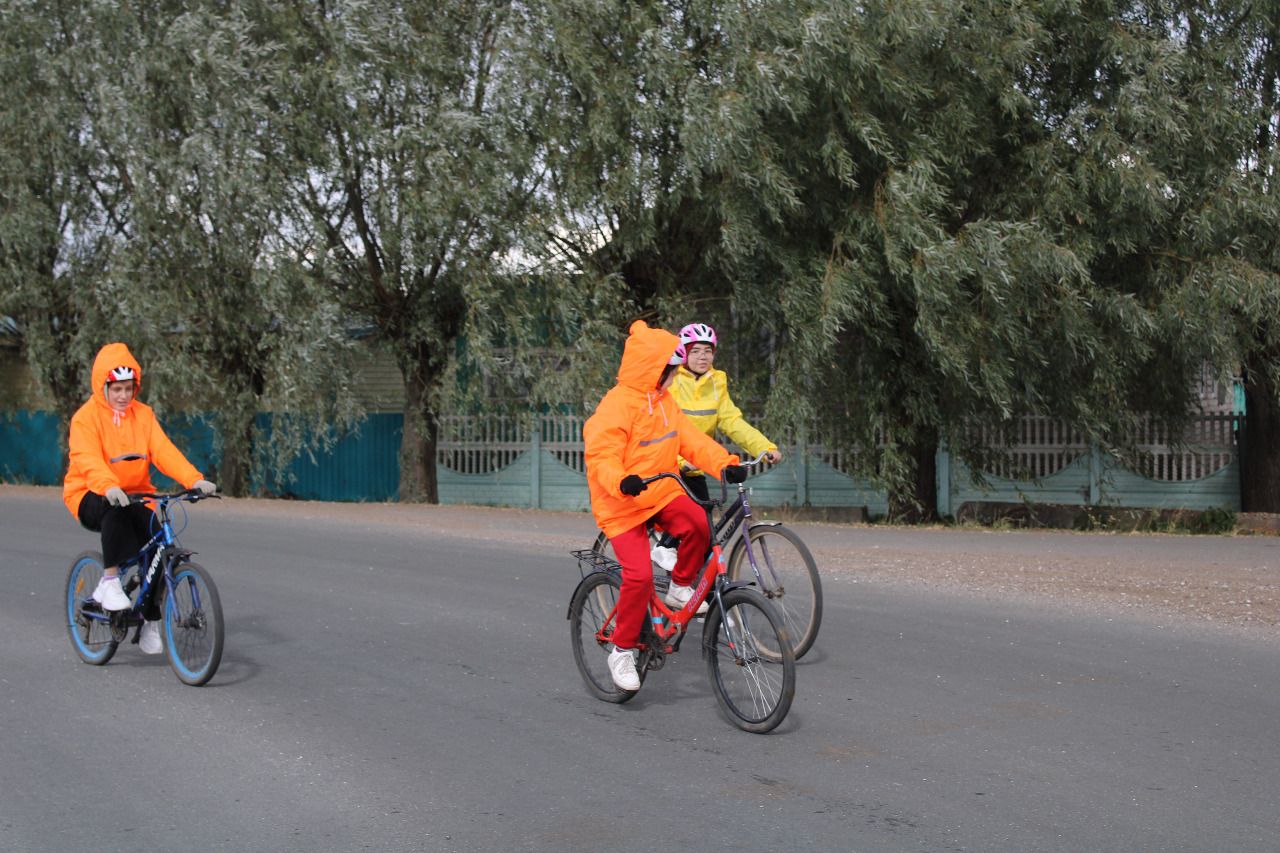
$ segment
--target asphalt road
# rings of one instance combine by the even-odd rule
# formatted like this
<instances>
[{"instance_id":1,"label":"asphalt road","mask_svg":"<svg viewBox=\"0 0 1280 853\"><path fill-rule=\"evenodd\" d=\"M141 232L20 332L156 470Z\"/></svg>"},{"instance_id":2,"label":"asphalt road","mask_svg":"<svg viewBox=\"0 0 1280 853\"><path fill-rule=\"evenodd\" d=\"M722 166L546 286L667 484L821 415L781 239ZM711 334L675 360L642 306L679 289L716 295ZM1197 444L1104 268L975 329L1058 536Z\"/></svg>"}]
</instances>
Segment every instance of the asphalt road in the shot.
<instances>
[{"instance_id":1,"label":"asphalt road","mask_svg":"<svg viewBox=\"0 0 1280 853\"><path fill-rule=\"evenodd\" d=\"M0 494L0 558L6 590L0 605L0 847L1 851L650 851L682 847L713 851L1275 851L1280 849L1280 648L1246 634L1205 632L1190 626L847 578L829 585L819 646L801 662L793 712L771 736L742 734L721 717L693 643L622 707L597 702L585 692L572 661L564 611L578 573L562 548L521 537L537 513L513 514L511 527L482 536L315 515L291 518L228 501L196 505L183 541L216 576L227 616L228 640L221 670L206 688L184 687L160 658L126 647L104 668L85 666L72 654L60 611L69 557L95 545L47 490ZM1105 538L1073 537L1082 549L1107 549Z\"/></svg>"}]
</instances>

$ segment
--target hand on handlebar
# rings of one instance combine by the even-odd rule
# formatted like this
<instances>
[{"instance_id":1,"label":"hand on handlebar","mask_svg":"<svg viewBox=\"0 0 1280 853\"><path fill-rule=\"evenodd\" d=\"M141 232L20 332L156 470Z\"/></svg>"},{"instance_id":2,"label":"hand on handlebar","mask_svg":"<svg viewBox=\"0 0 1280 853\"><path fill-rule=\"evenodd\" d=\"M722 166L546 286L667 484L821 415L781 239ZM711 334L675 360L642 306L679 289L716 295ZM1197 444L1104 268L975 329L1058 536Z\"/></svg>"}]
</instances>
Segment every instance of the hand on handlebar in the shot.
<instances>
[{"instance_id":1,"label":"hand on handlebar","mask_svg":"<svg viewBox=\"0 0 1280 853\"><path fill-rule=\"evenodd\" d=\"M772 464L777 464L782 460L783 456L779 449L772 449L764 452L763 457L765 460Z\"/></svg>"},{"instance_id":2,"label":"hand on handlebar","mask_svg":"<svg viewBox=\"0 0 1280 853\"><path fill-rule=\"evenodd\" d=\"M195 490L198 490L205 496L213 495L217 490L217 486L212 482L204 479L200 479L191 487Z\"/></svg>"},{"instance_id":3,"label":"hand on handlebar","mask_svg":"<svg viewBox=\"0 0 1280 853\"><path fill-rule=\"evenodd\" d=\"M625 495L632 497L638 496L642 492L648 488L648 484L639 476L635 474L629 474L622 479L619 486L619 490Z\"/></svg>"}]
</instances>

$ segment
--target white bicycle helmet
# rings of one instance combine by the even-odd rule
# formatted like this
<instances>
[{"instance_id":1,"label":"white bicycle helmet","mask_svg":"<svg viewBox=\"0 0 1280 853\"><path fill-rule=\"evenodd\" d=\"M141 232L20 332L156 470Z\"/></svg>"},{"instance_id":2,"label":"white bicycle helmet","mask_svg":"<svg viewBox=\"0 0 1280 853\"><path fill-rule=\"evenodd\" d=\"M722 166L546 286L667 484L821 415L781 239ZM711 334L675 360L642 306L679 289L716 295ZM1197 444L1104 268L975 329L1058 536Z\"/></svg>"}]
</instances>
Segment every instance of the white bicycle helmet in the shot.
<instances>
[{"instance_id":1,"label":"white bicycle helmet","mask_svg":"<svg viewBox=\"0 0 1280 853\"><path fill-rule=\"evenodd\" d=\"M692 323L685 326L680 330L679 335L681 342L686 348L695 343L706 343L715 348L717 344L717 338L715 330L709 325L702 323Z\"/></svg>"}]
</instances>

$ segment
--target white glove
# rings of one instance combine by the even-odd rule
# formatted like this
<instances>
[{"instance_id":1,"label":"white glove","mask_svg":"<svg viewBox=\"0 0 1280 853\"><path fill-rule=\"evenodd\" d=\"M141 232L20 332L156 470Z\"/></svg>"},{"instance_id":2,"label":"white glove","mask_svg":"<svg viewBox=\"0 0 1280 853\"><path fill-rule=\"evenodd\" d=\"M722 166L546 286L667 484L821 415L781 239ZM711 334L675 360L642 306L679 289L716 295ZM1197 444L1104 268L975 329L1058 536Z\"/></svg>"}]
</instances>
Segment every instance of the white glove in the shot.
<instances>
[{"instance_id":1,"label":"white glove","mask_svg":"<svg viewBox=\"0 0 1280 853\"><path fill-rule=\"evenodd\" d=\"M212 482L204 479L200 479L195 482L192 488L197 489L203 493L206 496L214 494L217 490L217 486Z\"/></svg>"},{"instance_id":2,"label":"white glove","mask_svg":"<svg viewBox=\"0 0 1280 853\"><path fill-rule=\"evenodd\" d=\"M105 498L111 506L124 507L129 504L129 499L126 493L120 487L111 487L106 492Z\"/></svg>"}]
</instances>

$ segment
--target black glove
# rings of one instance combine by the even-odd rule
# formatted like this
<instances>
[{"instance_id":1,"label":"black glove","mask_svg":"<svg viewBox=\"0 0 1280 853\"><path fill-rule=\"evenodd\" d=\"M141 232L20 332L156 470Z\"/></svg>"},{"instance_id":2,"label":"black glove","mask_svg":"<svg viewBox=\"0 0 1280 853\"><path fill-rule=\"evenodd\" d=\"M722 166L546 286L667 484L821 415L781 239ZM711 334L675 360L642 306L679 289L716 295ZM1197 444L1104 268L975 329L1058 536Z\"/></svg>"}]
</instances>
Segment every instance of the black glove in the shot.
<instances>
[{"instance_id":1,"label":"black glove","mask_svg":"<svg viewBox=\"0 0 1280 853\"><path fill-rule=\"evenodd\" d=\"M629 474L621 480L619 488L624 495L635 497L648 488L648 484L644 482L640 476L633 474Z\"/></svg>"},{"instance_id":2,"label":"black glove","mask_svg":"<svg viewBox=\"0 0 1280 853\"><path fill-rule=\"evenodd\" d=\"M728 483L736 484L744 482L747 475L746 468L740 465L729 465L723 469L722 474L724 481Z\"/></svg>"}]
</instances>

